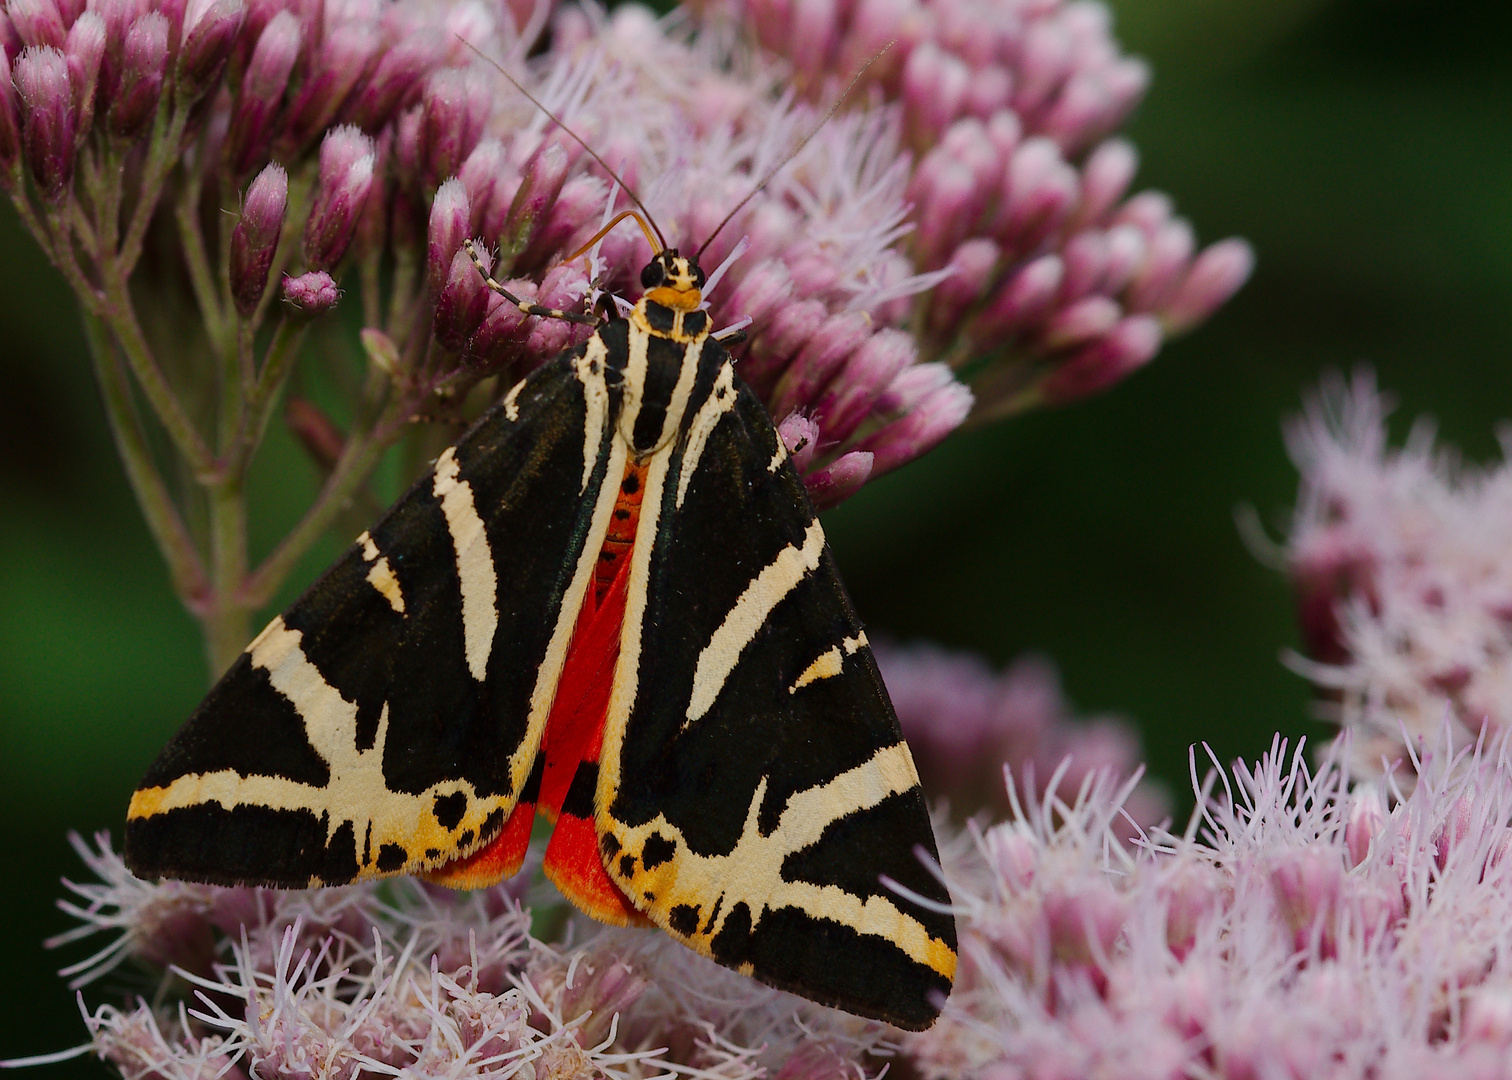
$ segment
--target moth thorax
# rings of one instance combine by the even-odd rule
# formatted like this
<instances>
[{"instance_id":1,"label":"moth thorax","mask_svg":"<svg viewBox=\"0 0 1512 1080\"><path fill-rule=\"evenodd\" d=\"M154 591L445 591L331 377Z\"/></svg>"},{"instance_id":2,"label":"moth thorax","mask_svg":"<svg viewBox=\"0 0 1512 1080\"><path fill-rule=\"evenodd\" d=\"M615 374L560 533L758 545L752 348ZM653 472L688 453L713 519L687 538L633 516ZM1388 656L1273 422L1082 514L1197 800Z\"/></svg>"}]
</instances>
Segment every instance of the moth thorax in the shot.
<instances>
[{"instance_id":1,"label":"moth thorax","mask_svg":"<svg viewBox=\"0 0 1512 1080\"><path fill-rule=\"evenodd\" d=\"M641 272L641 282L645 291L644 298L674 310L684 312L696 310L701 301L701 289L706 277L695 261L679 255L675 249L668 249L656 254Z\"/></svg>"}]
</instances>

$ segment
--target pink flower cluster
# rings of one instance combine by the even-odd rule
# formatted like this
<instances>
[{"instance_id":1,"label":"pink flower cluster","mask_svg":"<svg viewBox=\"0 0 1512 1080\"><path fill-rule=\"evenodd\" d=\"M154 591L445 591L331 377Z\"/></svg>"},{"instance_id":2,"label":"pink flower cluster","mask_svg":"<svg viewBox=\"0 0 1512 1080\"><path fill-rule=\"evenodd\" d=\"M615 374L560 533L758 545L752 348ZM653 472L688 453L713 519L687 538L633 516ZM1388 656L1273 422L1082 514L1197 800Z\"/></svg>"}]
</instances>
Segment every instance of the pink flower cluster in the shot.
<instances>
[{"instance_id":1,"label":"pink flower cluster","mask_svg":"<svg viewBox=\"0 0 1512 1080\"><path fill-rule=\"evenodd\" d=\"M1076 800L1027 799L1013 818L952 847L944 859L963 913L962 969L942 1019L932 1030L905 1038L903 1050L927 1080L1053 1080L1295 1077L1394 1080L1511 1076L1512 1016L1512 891L1508 887L1512 768L1504 743L1477 754L1445 753L1420 760L1422 779L1412 792L1348 787L1336 757L1314 770L1278 740L1255 767L1213 772L1198 788L1199 808L1183 834L1154 830L1133 853L1115 841L1121 791L1106 781L1083 788Z\"/></svg>"},{"instance_id":2,"label":"pink flower cluster","mask_svg":"<svg viewBox=\"0 0 1512 1080\"><path fill-rule=\"evenodd\" d=\"M1401 449L1390 447L1385 422L1389 408L1368 372L1359 372L1350 384L1332 376L1288 430L1288 445L1301 474L1301 487L1282 561L1294 589L1307 659L1295 662L1335 703L1337 720L1351 733L1359 769L1376 770L1406 763L1408 746L1430 738L1447 722L1460 746L1512 727L1512 553L1505 539L1512 534L1512 470L1504 464L1482 470L1461 464L1451 449L1436 446L1431 425L1419 422Z\"/></svg>"},{"instance_id":3,"label":"pink flower cluster","mask_svg":"<svg viewBox=\"0 0 1512 1080\"><path fill-rule=\"evenodd\" d=\"M1138 732L1123 718L1109 715L1076 721L1062 694L1057 671L1047 658L1027 655L999 672L976 656L922 643L904 647L878 642L873 648L928 797L947 800L953 813L963 817L986 807L997 817L1010 809L1004 778L1006 772L1042 797L1052 780L1062 790L1075 790L1100 773L1125 778L1142 772ZM1158 784L1146 781L1131 790L1124 811L1139 826L1152 825L1164 816L1169 801Z\"/></svg>"},{"instance_id":4,"label":"pink flower cluster","mask_svg":"<svg viewBox=\"0 0 1512 1080\"><path fill-rule=\"evenodd\" d=\"M1067 402L1105 389L1154 357L1165 337L1186 331L1206 319L1245 282L1254 262L1248 244L1231 238L1197 252L1192 225L1175 214L1169 197L1153 191L1125 198L1138 162L1132 146L1119 139L1106 140L1144 95L1150 74L1143 62L1123 55L1110 34L1110 12L1096 0L861 0L857 3L738 0L733 7L763 46L790 61L794 77L814 93L833 92L836 76L848 77L876 55L862 82L901 109L907 141L919 159L907 186L916 227L907 248L920 271L948 270L949 276L916 302L924 354L969 374L980 417L1002 415L1040 404Z\"/></svg>"}]
</instances>

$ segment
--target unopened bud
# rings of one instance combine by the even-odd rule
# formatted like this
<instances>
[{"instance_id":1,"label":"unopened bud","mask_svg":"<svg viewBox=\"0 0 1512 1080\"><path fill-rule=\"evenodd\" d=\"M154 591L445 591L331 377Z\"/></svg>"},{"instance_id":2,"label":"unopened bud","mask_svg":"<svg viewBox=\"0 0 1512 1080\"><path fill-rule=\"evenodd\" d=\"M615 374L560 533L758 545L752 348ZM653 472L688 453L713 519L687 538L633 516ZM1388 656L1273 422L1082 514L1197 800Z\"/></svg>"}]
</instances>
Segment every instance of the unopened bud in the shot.
<instances>
[{"instance_id":1,"label":"unopened bud","mask_svg":"<svg viewBox=\"0 0 1512 1080\"><path fill-rule=\"evenodd\" d=\"M971 390L956 380L948 365L943 363L912 364L897 376L879 401L879 407L903 414L867 439L861 446L876 453L874 475L882 475L931 449L966 419L974 402Z\"/></svg>"},{"instance_id":2,"label":"unopened bud","mask_svg":"<svg viewBox=\"0 0 1512 1080\"><path fill-rule=\"evenodd\" d=\"M54 0L7 0L5 11L16 34L24 46L62 48L66 40L67 29L57 6Z\"/></svg>"},{"instance_id":3,"label":"unopened bud","mask_svg":"<svg viewBox=\"0 0 1512 1080\"><path fill-rule=\"evenodd\" d=\"M820 428L818 423L798 412L789 414L778 426L778 432L797 470L801 474L807 471L818 451Z\"/></svg>"},{"instance_id":4,"label":"unopened bud","mask_svg":"<svg viewBox=\"0 0 1512 1080\"><path fill-rule=\"evenodd\" d=\"M1125 318L1102 340L1087 346L1047 376L1037 389L1045 404L1065 404L1107 389L1153 358L1159 349L1163 336L1158 319L1148 315L1132 315Z\"/></svg>"},{"instance_id":5,"label":"unopened bud","mask_svg":"<svg viewBox=\"0 0 1512 1080\"><path fill-rule=\"evenodd\" d=\"M80 141L92 124L97 96L96 89L107 41L105 23L95 12L86 12L78 18L70 29L64 51L67 60Z\"/></svg>"},{"instance_id":6,"label":"unopened bud","mask_svg":"<svg viewBox=\"0 0 1512 1080\"><path fill-rule=\"evenodd\" d=\"M13 66L13 77L22 102L24 149L40 194L45 201L54 202L65 196L71 182L75 156L75 129L76 119L66 58L57 48L31 47L22 52Z\"/></svg>"},{"instance_id":7,"label":"unopened bud","mask_svg":"<svg viewBox=\"0 0 1512 1080\"><path fill-rule=\"evenodd\" d=\"M366 22L352 21L339 25L327 35L312 63L312 74L306 79L282 124L279 147L282 152L292 154L302 151L325 129L375 65L380 45L379 36L375 27Z\"/></svg>"},{"instance_id":8,"label":"unopened bud","mask_svg":"<svg viewBox=\"0 0 1512 1080\"><path fill-rule=\"evenodd\" d=\"M291 395L285 405L285 423L291 432L315 461L326 471L333 469L345 450L346 438L336 425L317 405L305 398ZM252 913L251 917L259 917L260 913ZM233 921L230 925L238 925Z\"/></svg>"},{"instance_id":9,"label":"unopened bud","mask_svg":"<svg viewBox=\"0 0 1512 1080\"><path fill-rule=\"evenodd\" d=\"M4 48L0 46L0 183L8 187L17 179L15 171L21 155L21 131L20 116L14 90L11 64Z\"/></svg>"},{"instance_id":10,"label":"unopened bud","mask_svg":"<svg viewBox=\"0 0 1512 1080\"><path fill-rule=\"evenodd\" d=\"M306 263L313 268L333 268L344 256L373 183L376 149L373 140L350 125L332 130L323 140L319 160L319 184L303 238Z\"/></svg>"},{"instance_id":11,"label":"unopened bud","mask_svg":"<svg viewBox=\"0 0 1512 1080\"><path fill-rule=\"evenodd\" d=\"M230 255L230 279L231 293L239 314L244 318L252 316L261 300L283 226L288 194L288 180L286 171L278 164L269 164L260 172L248 191L241 219L232 232Z\"/></svg>"},{"instance_id":12,"label":"unopened bud","mask_svg":"<svg viewBox=\"0 0 1512 1080\"><path fill-rule=\"evenodd\" d=\"M421 179L427 188L433 186L442 179L456 174L481 138L491 103L491 91L483 71L475 68L460 70L452 68L436 72L428 79L424 90L419 140L420 145Z\"/></svg>"},{"instance_id":13,"label":"unopened bud","mask_svg":"<svg viewBox=\"0 0 1512 1080\"><path fill-rule=\"evenodd\" d=\"M246 18L245 0L215 0L195 18L192 11L186 15L182 44L177 59L177 92L186 103L197 101L219 79Z\"/></svg>"},{"instance_id":14,"label":"unopened bud","mask_svg":"<svg viewBox=\"0 0 1512 1080\"><path fill-rule=\"evenodd\" d=\"M821 510L833 507L851 496L863 486L875 470L875 458L873 453L866 451L853 451L844 454L829 465L804 475L804 482L815 508Z\"/></svg>"},{"instance_id":15,"label":"unopened bud","mask_svg":"<svg viewBox=\"0 0 1512 1080\"><path fill-rule=\"evenodd\" d=\"M433 201L430 215L427 243L427 281L433 296L438 294L449 272L452 260L468 234L471 215L470 201L464 182L458 178L452 178L441 185Z\"/></svg>"},{"instance_id":16,"label":"unopened bud","mask_svg":"<svg viewBox=\"0 0 1512 1080\"><path fill-rule=\"evenodd\" d=\"M383 52L371 77L349 102L345 114L349 122L367 131L378 131L388 122L417 82L445 56L448 44L438 33L421 33L409 34L391 48Z\"/></svg>"},{"instance_id":17,"label":"unopened bud","mask_svg":"<svg viewBox=\"0 0 1512 1080\"><path fill-rule=\"evenodd\" d=\"M1204 321L1248 280L1254 265L1254 251L1246 241L1235 238L1213 244L1200 253L1193 262L1184 279L1171 296L1161 314L1168 333L1177 334L1190 329Z\"/></svg>"},{"instance_id":18,"label":"unopened bud","mask_svg":"<svg viewBox=\"0 0 1512 1080\"><path fill-rule=\"evenodd\" d=\"M447 277L437 296L435 305L434 328L436 339L445 347L455 352L461 352L481 325L488 306L489 290L467 251L459 250L452 258ZM478 255L485 269L491 268L492 258L479 246Z\"/></svg>"},{"instance_id":19,"label":"unopened bud","mask_svg":"<svg viewBox=\"0 0 1512 1080\"><path fill-rule=\"evenodd\" d=\"M555 141L547 141L533 156L524 169L522 180L510 208L499 237L500 261L508 266L528 245L534 232L560 193L570 164L565 150Z\"/></svg>"},{"instance_id":20,"label":"unopened bud","mask_svg":"<svg viewBox=\"0 0 1512 1080\"><path fill-rule=\"evenodd\" d=\"M301 29L298 17L291 12L281 11L270 20L260 36L242 81L241 91L234 106L225 144L225 159L233 174L240 177L258 164L271 142L272 126L300 49Z\"/></svg>"},{"instance_id":21,"label":"unopened bud","mask_svg":"<svg viewBox=\"0 0 1512 1080\"><path fill-rule=\"evenodd\" d=\"M296 277L285 276L283 283L283 300L302 315L311 318L324 314L335 306L339 299L340 292L331 276L323 271L311 271Z\"/></svg>"},{"instance_id":22,"label":"unopened bud","mask_svg":"<svg viewBox=\"0 0 1512 1080\"><path fill-rule=\"evenodd\" d=\"M874 405L901 372L916 361L918 349L913 335L900 330L885 328L871 335L852 355L818 407L826 438L832 442L845 443L872 411Z\"/></svg>"},{"instance_id":23,"label":"unopened bud","mask_svg":"<svg viewBox=\"0 0 1512 1080\"><path fill-rule=\"evenodd\" d=\"M122 139L134 138L153 118L161 92L168 53L169 22L160 12L152 12L142 16L133 23L126 37L119 88L109 108L109 122L111 133Z\"/></svg>"}]
</instances>

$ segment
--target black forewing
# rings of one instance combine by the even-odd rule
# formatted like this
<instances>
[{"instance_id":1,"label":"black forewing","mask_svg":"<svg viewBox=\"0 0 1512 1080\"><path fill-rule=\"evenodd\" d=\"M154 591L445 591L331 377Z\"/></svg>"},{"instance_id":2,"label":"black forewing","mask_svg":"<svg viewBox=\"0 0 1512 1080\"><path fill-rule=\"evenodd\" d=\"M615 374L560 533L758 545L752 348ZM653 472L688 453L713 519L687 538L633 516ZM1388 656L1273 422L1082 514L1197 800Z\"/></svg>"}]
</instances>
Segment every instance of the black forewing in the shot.
<instances>
[{"instance_id":1,"label":"black forewing","mask_svg":"<svg viewBox=\"0 0 1512 1080\"><path fill-rule=\"evenodd\" d=\"M637 693L623 732L616 789L607 808L609 867L639 906L697 950L806 997L913 1028L929 1025L949 987L956 941L952 917L901 897L880 882L884 875L939 905L949 897L916 852L936 853L925 805L885 689L796 470L787 459L773 465L780 439L758 399L736 379L736 401L709 435L680 508L676 504L681 452L674 454L662 494L640 634ZM744 605L744 615L769 607L754 635L720 632L765 570L807 546L815 565L774 578L766 605ZM701 656L716 639L743 643L706 712L689 721ZM897 775L903 769L911 779L861 806L835 778ZM858 906L881 900L915 922L907 950ZM785 842L784 818L811 812L817 803L819 822L778 860L746 852ZM758 836L745 836L753 813Z\"/></svg>"},{"instance_id":2,"label":"black forewing","mask_svg":"<svg viewBox=\"0 0 1512 1080\"><path fill-rule=\"evenodd\" d=\"M585 447L586 395L570 364L580 347L537 372L482 420L437 464L470 494L494 577L492 642L481 682L469 667L463 593L468 586L433 468L236 661L150 768L133 803L124 847L128 864L140 875L288 886L329 883L426 868L474 850L497 831L517 799L510 761L524 747L532 692L589 530L611 432L605 424L597 447ZM255 659L279 640L295 642L306 665L260 666ZM598 459L585 491L582 485L585 451ZM474 621L489 612L475 600Z\"/></svg>"}]
</instances>

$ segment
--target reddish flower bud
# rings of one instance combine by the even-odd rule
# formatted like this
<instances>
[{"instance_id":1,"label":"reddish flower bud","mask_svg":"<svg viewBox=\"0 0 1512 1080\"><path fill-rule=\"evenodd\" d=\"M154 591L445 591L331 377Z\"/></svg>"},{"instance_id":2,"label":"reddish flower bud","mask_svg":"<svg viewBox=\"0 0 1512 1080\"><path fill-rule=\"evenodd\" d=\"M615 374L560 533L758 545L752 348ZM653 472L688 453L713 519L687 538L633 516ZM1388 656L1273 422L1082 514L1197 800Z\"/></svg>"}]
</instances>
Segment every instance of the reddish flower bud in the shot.
<instances>
[{"instance_id":1,"label":"reddish flower bud","mask_svg":"<svg viewBox=\"0 0 1512 1080\"><path fill-rule=\"evenodd\" d=\"M245 0L215 0L198 13L192 9L186 13L182 44L177 59L177 93L187 102L195 102L218 81L246 18Z\"/></svg>"},{"instance_id":2,"label":"reddish flower bud","mask_svg":"<svg viewBox=\"0 0 1512 1080\"><path fill-rule=\"evenodd\" d=\"M273 133L272 126L299 52L302 34L298 17L286 10L273 17L262 32L243 78L240 93L234 106L223 153L225 161L234 175L241 176L257 166L266 153Z\"/></svg>"},{"instance_id":3,"label":"reddish flower bud","mask_svg":"<svg viewBox=\"0 0 1512 1080\"><path fill-rule=\"evenodd\" d=\"M1153 358L1160 346L1163 337L1159 321L1150 315L1133 315L1125 318L1104 338L1086 347L1044 378L1037 389L1045 404L1065 404L1104 390Z\"/></svg>"},{"instance_id":4,"label":"reddish flower bud","mask_svg":"<svg viewBox=\"0 0 1512 1080\"><path fill-rule=\"evenodd\" d=\"M860 489L875 471L875 455L867 451L853 451L843 455L830 464L805 475L804 482L815 508L821 510L837 505Z\"/></svg>"},{"instance_id":5,"label":"reddish flower bud","mask_svg":"<svg viewBox=\"0 0 1512 1080\"><path fill-rule=\"evenodd\" d=\"M935 334L952 336L970 307L983 297L998 267L1002 251L995 242L984 237L974 237L962 243L952 254L948 266L952 273L937 285L930 299L929 330Z\"/></svg>"},{"instance_id":6,"label":"reddish flower bud","mask_svg":"<svg viewBox=\"0 0 1512 1080\"><path fill-rule=\"evenodd\" d=\"M583 271L583 262L577 261L570 264L559 264L546 272L536 299L544 306L565 311L581 311L583 298L587 295L589 283ZM564 348L586 338L588 331L586 327L561 320L537 318L531 321L525 343L525 351L528 357L539 363L557 354Z\"/></svg>"},{"instance_id":7,"label":"reddish flower bud","mask_svg":"<svg viewBox=\"0 0 1512 1080\"><path fill-rule=\"evenodd\" d=\"M444 178L454 176L479 142L491 105L491 88L483 71L475 68L463 70L449 68L433 73L427 81L423 94L423 110L419 137L422 184L429 189Z\"/></svg>"},{"instance_id":8,"label":"reddish flower bud","mask_svg":"<svg viewBox=\"0 0 1512 1080\"><path fill-rule=\"evenodd\" d=\"M131 25L148 10L144 0L96 0L92 7L102 20L106 29L106 47L100 70L99 83L99 99L108 103L114 99L118 86L122 68L126 38Z\"/></svg>"},{"instance_id":9,"label":"reddish flower bud","mask_svg":"<svg viewBox=\"0 0 1512 1080\"><path fill-rule=\"evenodd\" d=\"M1162 316L1168 334L1176 334L1192 328L1206 319L1247 281L1253 269L1254 253L1249 244L1239 239L1230 239L1210 245L1193 262L1184 279L1167 302Z\"/></svg>"},{"instance_id":10,"label":"reddish flower bud","mask_svg":"<svg viewBox=\"0 0 1512 1080\"><path fill-rule=\"evenodd\" d=\"M861 447L876 454L873 475L881 475L925 453L962 423L970 412L974 400L970 389L956 380L948 365L943 363L914 364L899 373L879 402L879 409L903 414L867 439Z\"/></svg>"},{"instance_id":11,"label":"reddish flower bud","mask_svg":"<svg viewBox=\"0 0 1512 1080\"><path fill-rule=\"evenodd\" d=\"M817 406L816 413L821 421L826 440L843 444L870 413L874 405L901 372L916 361L919 349L912 335L900 330L886 328L873 333L848 360L843 371L834 381L830 390Z\"/></svg>"},{"instance_id":12,"label":"reddish flower bud","mask_svg":"<svg viewBox=\"0 0 1512 1080\"><path fill-rule=\"evenodd\" d=\"M66 40L67 28L54 0L7 0L5 11L16 34L24 46L62 48Z\"/></svg>"},{"instance_id":13,"label":"reddish flower bud","mask_svg":"<svg viewBox=\"0 0 1512 1080\"><path fill-rule=\"evenodd\" d=\"M118 91L110 104L109 125L112 134L123 139L133 138L153 119L161 92L168 53L169 21L162 13L154 12L142 16L133 23L126 36Z\"/></svg>"},{"instance_id":14,"label":"reddish flower bud","mask_svg":"<svg viewBox=\"0 0 1512 1080\"><path fill-rule=\"evenodd\" d=\"M312 271L296 277L285 276L283 283L283 300L300 314L311 318L324 314L335 306L339 299L340 292L331 276L323 271Z\"/></svg>"},{"instance_id":15,"label":"reddish flower bud","mask_svg":"<svg viewBox=\"0 0 1512 1080\"><path fill-rule=\"evenodd\" d=\"M68 64L74 104L78 119L77 124L80 140L92 124L95 107L98 78L107 42L106 28L102 19L94 12L86 12L78 18L70 29L64 51Z\"/></svg>"},{"instance_id":16,"label":"reddish flower bud","mask_svg":"<svg viewBox=\"0 0 1512 1080\"><path fill-rule=\"evenodd\" d=\"M849 312L830 316L820 325L785 372L770 400L772 413L782 416L799 407L813 407L820 392L826 387L849 358L872 334L873 328L869 316L859 312Z\"/></svg>"},{"instance_id":17,"label":"reddish flower bud","mask_svg":"<svg viewBox=\"0 0 1512 1080\"><path fill-rule=\"evenodd\" d=\"M332 130L324 139L320 150L318 187L304 234L304 253L307 264L313 268L333 268L344 256L373 183L376 152L374 141L351 125Z\"/></svg>"},{"instance_id":18,"label":"reddish flower bud","mask_svg":"<svg viewBox=\"0 0 1512 1080\"><path fill-rule=\"evenodd\" d=\"M1076 172L1065 161L1055 143L1046 137L1034 137L1024 141L1015 152L1003 176L998 206L988 227L1010 253L1021 253L1033 250L1044 238L1064 221L1078 192L1079 182Z\"/></svg>"},{"instance_id":19,"label":"reddish flower bud","mask_svg":"<svg viewBox=\"0 0 1512 1080\"><path fill-rule=\"evenodd\" d=\"M453 178L441 185L432 204L427 241L427 279L432 295L438 294L448 275L453 258L468 235L471 213L470 203L465 185L461 179Z\"/></svg>"},{"instance_id":20,"label":"reddish flower bud","mask_svg":"<svg viewBox=\"0 0 1512 1080\"><path fill-rule=\"evenodd\" d=\"M437 341L452 351L461 352L481 325L488 308L490 291L465 250L458 250L452 259L446 280L436 298L434 321L434 331ZM478 253L485 268L491 269L492 259L479 241Z\"/></svg>"},{"instance_id":21,"label":"reddish flower bud","mask_svg":"<svg viewBox=\"0 0 1512 1080\"><path fill-rule=\"evenodd\" d=\"M283 123L278 145L281 152L292 155L303 151L324 131L377 63L380 41L376 28L368 22L354 21L339 25L327 35L312 63L312 73L303 84Z\"/></svg>"},{"instance_id":22,"label":"reddish flower bud","mask_svg":"<svg viewBox=\"0 0 1512 1080\"><path fill-rule=\"evenodd\" d=\"M1164 224L1152 237L1146 259L1128 286L1126 301L1130 310L1157 311L1172 298L1178 285L1186 278L1195 248L1195 236L1190 223L1183 219L1177 218Z\"/></svg>"},{"instance_id":23,"label":"reddish flower bud","mask_svg":"<svg viewBox=\"0 0 1512 1080\"><path fill-rule=\"evenodd\" d=\"M240 315L246 319L254 313L262 297L283 226L288 196L288 180L286 171L278 164L270 164L261 171L248 190L241 219L232 232L229 264L231 294Z\"/></svg>"},{"instance_id":24,"label":"reddish flower bud","mask_svg":"<svg viewBox=\"0 0 1512 1080\"><path fill-rule=\"evenodd\" d=\"M492 372L500 370L524 354L524 336L522 332L526 317L517 306L508 302L499 294L489 289L485 317L466 345L466 357L472 366ZM523 279L506 283L506 287L518 297L533 296L535 283Z\"/></svg>"},{"instance_id":25,"label":"reddish flower bud","mask_svg":"<svg viewBox=\"0 0 1512 1080\"><path fill-rule=\"evenodd\" d=\"M1037 345L1047 352L1074 348L1102 338L1116 326L1123 313L1118 303L1105 296L1093 294L1056 311L1039 331Z\"/></svg>"},{"instance_id":26,"label":"reddish flower bud","mask_svg":"<svg viewBox=\"0 0 1512 1080\"><path fill-rule=\"evenodd\" d=\"M21 152L21 135L20 114L15 96L11 65L4 48L0 46L0 182L9 187L13 181L16 167L19 161Z\"/></svg>"},{"instance_id":27,"label":"reddish flower bud","mask_svg":"<svg viewBox=\"0 0 1512 1080\"><path fill-rule=\"evenodd\" d=\"M1031 322L1041 317L1050 307L1057 296L1064 278L1064 261L1058 254L1046 254L1022 266L1006 279L969 327L970 335L979 342L991 342L1003 336L1018 332Z\"/></svg>"},{"instance_id":28,"label":"reddish flower bud","mask_svg":"<svg viewBox=\"0 0 1512 1080\"><path fill-rule=\"evenodd\" d=\"M419 32L407 35L393 47L383 52L372 76L348 104L345 114L348 121L367 131L377 131L390 120L425 74L446 55L448 42L436 33Z\"/></svg>"},{"instance_id":29,"label":"reddish flower bud","mask_svg":"<svg viewBox=\"0 0 1512 1080\"><path fill-rule=\"evenodd\" d=\"M66 57L57 49L31 47L24 50L13 65L13 78L23 104L23 145L40 195L47 201L57 201L65 195L71 182L75 156L75 132L76 118Z\"/></svg>"},{"instance_id":30,"label":"reddish flower bud","mask_svg":"<svg viewBox=\"0 0 1512 1080\"><path fill-rule=\"evenodd\" d=\"M795 467L800 474L806 472L813 461L819 448L820 430L818 422L797 412L789 414L778 426L778 432L793 461Z\"/></svg>"},{"instance_id":31,"label":"reddish flower bud","mask_svg":"<svg viewBox=\"0 0 1512 1080\"><path fill-rule=\"evenodd\" d=\"M521 182L512 202L499 236L500 258L503 263L512 266L526 248L562 189L570 163L566 151L554 140L543 143L524 168Z\"/></svg>"},{"instance_id":32,"label":"reddish flower bud","mask_svg":"<svg viewBox=\"0 0 1512 1080\"><path fill-rule=\"evenodd\" d=\"M501 179L507 167L505 152L502 144L497 139L487 138L480 141L457 173L466 189L471 210L471 232L497 236L498 228L485 228L494 205L495 193L501 185ZM496 226L502 226L502 212Z\"/></svg>"}]
</instances>

